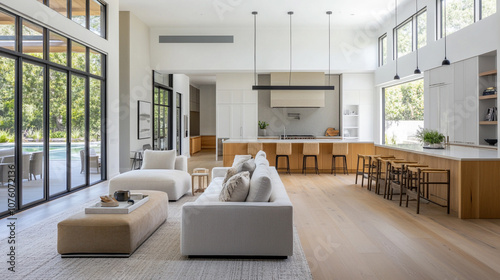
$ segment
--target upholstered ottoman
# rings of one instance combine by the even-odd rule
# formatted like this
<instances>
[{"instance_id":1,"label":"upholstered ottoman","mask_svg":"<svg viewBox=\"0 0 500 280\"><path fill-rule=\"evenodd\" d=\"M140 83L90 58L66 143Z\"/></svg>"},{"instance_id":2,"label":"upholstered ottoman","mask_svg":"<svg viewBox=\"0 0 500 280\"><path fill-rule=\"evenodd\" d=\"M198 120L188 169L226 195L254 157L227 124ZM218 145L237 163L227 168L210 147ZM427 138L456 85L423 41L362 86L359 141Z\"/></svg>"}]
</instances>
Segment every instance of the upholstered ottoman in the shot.
<instances>
[{"instance_id":1,"label":"upholstered ottoman","mask_svg":"<svg viewBox=\"0 0 500 280\"><path fill-rule=\"evenodd\" d=\"M57 250L62 257L85 257L94 256L98 257L103 256L126 257L130 256L160 225L164 223L168 215L168 196L165 192L134 190L135 193L141 193L149 195L149 200L131 213L127 214L87 214L83 211L58 223L58 237Z\"/></svg>"},{"instance_id":2,"label":"upholstered ottoman","mask_svg":"<svg viewBox=\"0 0 500 280\"><path fill-rule=\"evenodd\" d=\"M177 200L186 193L191 190L191 176L187 172L179 170L163 169L142 169L140 170L133 170L116 176L109 181L109 193L112 194L118 190L129 190L138 189L162 191L167 193L170 200Z\"/></svg>"}]
</instances>

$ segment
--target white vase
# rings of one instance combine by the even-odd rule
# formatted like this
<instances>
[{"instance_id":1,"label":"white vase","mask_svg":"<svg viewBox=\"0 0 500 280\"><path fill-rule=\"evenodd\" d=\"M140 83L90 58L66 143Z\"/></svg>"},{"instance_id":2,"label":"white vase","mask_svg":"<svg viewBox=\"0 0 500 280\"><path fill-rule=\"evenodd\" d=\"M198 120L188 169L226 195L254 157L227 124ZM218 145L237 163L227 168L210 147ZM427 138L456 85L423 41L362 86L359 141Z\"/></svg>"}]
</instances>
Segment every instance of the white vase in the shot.
<instances>
[{"instance_id":1,"label":"white vase","mask_svg":"<svg viewBox=\"0 0 500 280\"><path fill-rule=\"evenodd\" d=\"M267 130L265 129L259 129L259 136L267 136Z\"/></svg>"}]
</instances>

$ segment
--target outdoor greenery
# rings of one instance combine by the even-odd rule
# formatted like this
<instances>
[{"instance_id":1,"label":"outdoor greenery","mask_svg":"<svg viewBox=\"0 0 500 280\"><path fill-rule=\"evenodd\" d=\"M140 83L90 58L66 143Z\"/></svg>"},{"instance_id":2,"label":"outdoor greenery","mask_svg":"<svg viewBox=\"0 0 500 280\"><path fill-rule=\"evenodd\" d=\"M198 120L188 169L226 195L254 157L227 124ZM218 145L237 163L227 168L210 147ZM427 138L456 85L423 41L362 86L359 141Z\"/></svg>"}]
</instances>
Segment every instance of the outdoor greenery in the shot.
<instances>
[{"instance_id":1,"label":"outdoor greenery","mask_svg":"<svg viewBox=\"0 0 500 280\"><path fill-rule=\"evenodd\" d=\"M49 138L65 138L67 134L67 110L69 94L71 95L71 138L76 141L83 141L85 134L85 95L87 80L89 78L89 111L90 141L101 141L101 89L102 85L100 80L68 73L51 68L48 77L45 77L45 66L25 61L22 65L22 133L24 141L43 141L44 107L44 81L48 78L49 86L49 116ZM16 60L0 56L0 113L0 142L14 142L15 115L14 111L15 76ZM68 39L51 32L49 60L67 66L66 48ZM75 44L71 57L74 68L85 71L85 46ZM89 59L90 63L89 68L91 74L102 75L102 55L95 51L91 50ZM41 29L34 24L26 23L22 28L24 36L41 36ZM39 58L43 58L41 41L39 48L31 42L30 47L23 52ZM13 25L0 25L0 34L13 34ZM67 88L68 77L71 79L71 89ZM66 40L65 44L61 45L62 40Z\"/></svg>"},{"instance_id":2,"label":"outdoor greenery","mask_svg":"<svg viewBox=\"0 0 500 280\"><path fill-rule=\"evenodd\" d=\"M446 31L447 35L449 35L473 23L474 23L474 0L446 0ZM482 19L496 12L496 0L481 0L482 6ZM443 35L445 33L443 27Z\"/></svg>"},{"instance_id":3,"label":"outdoor greenery","mask_svg":"<svg viewBox=\"0 0 500 280\"><path fill-rule=\"evenodd\" d=\"M385 120L388 121L413 120L424 120L424 91L423 80L419 80L413 82L391 87L385 89Z\"/></svg>"}]
</instances>

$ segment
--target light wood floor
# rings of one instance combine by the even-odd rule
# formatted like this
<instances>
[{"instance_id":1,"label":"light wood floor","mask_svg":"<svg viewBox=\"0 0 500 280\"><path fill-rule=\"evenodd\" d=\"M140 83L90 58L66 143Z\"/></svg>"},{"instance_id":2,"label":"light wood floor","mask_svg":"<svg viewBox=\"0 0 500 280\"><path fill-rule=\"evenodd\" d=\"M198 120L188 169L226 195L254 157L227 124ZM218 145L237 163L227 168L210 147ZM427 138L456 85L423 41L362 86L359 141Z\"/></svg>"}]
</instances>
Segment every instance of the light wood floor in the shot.
<instances>
[{"instance_id":1,"label":"light wood floor","mask_svg":"<svg viewBox=\"0 0 500 280\"><path fill-rule=\"evenodd\" d=\"M446 209L430 204L422 204L420 216L415 214L415 202L410 202L409 208L399 207L397 201L388 201L358 185L354 185L354 175L308 175L296 174L288 175L282 174L281 177L294 206L294 222L298 230L301 242L311 269L314 279L500 279L500 220L460 220L454 215L446 215ZM51 202L17 214L19 230L40 223L75 203L81 203L108 191L106 182ZM198 167L210 168L223 165L221 161L215 162L215 150L199 152L189 159L189 170ZM0 236L8 236L5 218L0 224Z\"/></svg>"}]
</instances>

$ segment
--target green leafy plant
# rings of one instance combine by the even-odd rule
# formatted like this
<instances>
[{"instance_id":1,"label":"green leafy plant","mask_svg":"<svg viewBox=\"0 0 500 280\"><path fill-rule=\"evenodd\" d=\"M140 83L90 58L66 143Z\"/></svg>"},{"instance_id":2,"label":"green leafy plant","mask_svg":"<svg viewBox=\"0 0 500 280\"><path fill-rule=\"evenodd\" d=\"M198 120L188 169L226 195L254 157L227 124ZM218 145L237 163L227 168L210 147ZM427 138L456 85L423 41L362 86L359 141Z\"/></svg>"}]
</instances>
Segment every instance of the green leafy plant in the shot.
<instances>
[{"instance_id":1,"label":"green leafy plant","mask_svg":"<svg viewBox=\"0 0 500 280\"><path fill-rule=\"evenodd\" d=\"M50 132L50 138L66 138L66 132L64 131L54 131Z\"/></svg>"},{"instance_id":2,"label":"green leafy plant","mask_svg":"<svg viewBox=\"0 0 500 280\"><path fill-rule=\"evenodd\" d=\"M4 130L0 130L0 143L14 142L15 138L14 134L9 132L10 131Z\"/></svg>"},{"instance_id":3,"label":"green leafy plant","mask_svg":"<svg viewBox=\"0 0 500 280\"><path fill-rule=\"evenodd\" d=\"M41 142L43 139L43 130L41 129L30 129L25 132L25 137L33 139L33 141L37 142Z\"/></svg>"},{"instance_id":4,"label":"green leafy plant","mask_svg":"<svg viewBox=\"0 0 500 280\"><path fill-rule=\"evenodd\" d=\"M441 133L435 130L421 128L417 131L416 136L422 143L429 144L438 144L443 142L445 138L445 136Z\"/></svg>"},{"instance_id":5,"label":"green leafy plant","mask_svg":"<svg viewBox=\"0 0 500 280\"><path fill-rule=\"evenodd\" d=\"M258 121L258 125L260 129L266 129L269 125L267 122L263 121Z\"/></svg>"}]
</instances>

